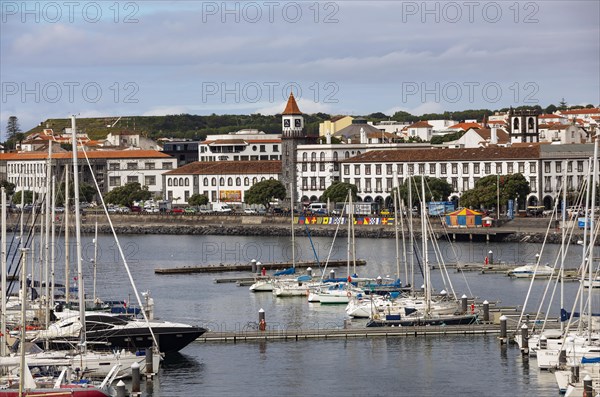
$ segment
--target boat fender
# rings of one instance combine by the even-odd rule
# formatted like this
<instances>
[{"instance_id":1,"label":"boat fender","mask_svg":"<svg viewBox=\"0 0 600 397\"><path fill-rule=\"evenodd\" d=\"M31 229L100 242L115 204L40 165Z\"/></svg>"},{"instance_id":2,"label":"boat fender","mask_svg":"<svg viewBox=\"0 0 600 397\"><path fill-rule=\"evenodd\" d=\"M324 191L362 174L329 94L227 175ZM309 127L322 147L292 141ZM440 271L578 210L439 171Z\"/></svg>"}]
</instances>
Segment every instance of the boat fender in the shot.
<instances>
[{"instance_id":1,"label":"boat fender","mask_svg":"<svg viewBox=\"0 0 600 397\"><path fill-rule=\"evenodd\" d=\"M349 299L352 295L350 291L347 292L347 296Z\"/></svg>"},{"instance_id":2,"label":"boat fender","mask_svg":"<svg viewBox=\"0 0 600 397\"><path fill-rule=\"evenodd\" d=\"M379 319L379 315L378 314L374 314L373 317L373 319L378 320Z\"/></svg>"}]
</instances>

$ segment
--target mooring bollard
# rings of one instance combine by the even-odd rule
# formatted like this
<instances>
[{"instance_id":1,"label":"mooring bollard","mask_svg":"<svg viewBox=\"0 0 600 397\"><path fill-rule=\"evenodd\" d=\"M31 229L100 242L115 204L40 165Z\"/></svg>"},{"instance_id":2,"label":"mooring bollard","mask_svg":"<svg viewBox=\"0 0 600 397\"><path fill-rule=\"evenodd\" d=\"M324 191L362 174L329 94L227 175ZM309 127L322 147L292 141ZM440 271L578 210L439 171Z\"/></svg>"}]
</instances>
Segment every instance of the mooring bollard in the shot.
<instances>
[{"instance_id":1,"label":"mooring bollard","mask_svg":"<svg viewBox=\"0 0 600 397\"><path fill-rule=\"evenodd\" d=\"M468 306L467 303L467 296L463 294L461 297L461 309L462 313L466 313L467 311Z\"/></svg>"},{"instance_id":2,"label":"mooring bollard","mask_svg":"<svg viewBox=\"0 0 600 397\"><path fill-rule=\"evenodd\" d=\"M484 300L483 305L483 320L484 322L488 322L490 321L489 312L489 302L486 300Z\"/></svg>"},{"instance_id":3,"label":"mooring bollard","mask_svg":"<svg viewBox=\"0 0 600 397\"><path fill-rule=\"evenodd\" d=\"M493 265L494 261L493 251L491 249L488 253L488 259L489 265Z\"/></svg>"},{"instance_id":4,"label":"mooring bollard","mask_svg":"<svg viewBox=\"0 0 600 397\"><path fill-rule=\"evenodd\" d=\"M521 350L523 355L527 355L529 354L528 343L528 328L527 324L523 324L521 328Z\"/></svg>"},{"instance_id":5,"label":"mooring bollard","mask_svg":"<svg viewBox=\"0 0 600 397\"><path fill-rule=\"evenodd\" d=\"M265 313L264 309L261 308L259 311L259 330L262 331L266 331L266 326Z\"/></svg>"},{"instance_id":6,"label":"mooring bollard","mask_svg":"<svg viewBox=\"0 0 600 397\"><path fill-rule=\"evenodd\" d=\"M150 347L145 349L146 370L146 375L151 375L154 373L153 368L153 349Z\"/></svg>"},{"instance_id":7,"label":"mooring bollard","mask_svg":"<svg viewBox=\"0 0 600 397\"><path fill-rule=\"evenodd\" d=\"M312 269L313 268L309 267L306 269L306 273L307 275L312 277Z\"/></svg>"},{"instance_id":8,"label":"mooring bollard","mask_svg":"<svg viewBox=\"0 0 600 397\"><path fill-rule=\"evenodd\" d=\"M132 375L132 391L131 389L132 394L136 394L136 395L140 394L140 365L136 362L135 362L131 365Z\"/></svg>"},{"instance_id":9,"label":"mooring bollard","mask_svg":"<svg viewBox=\"0 0 600 397\"><path fill-rule=\"evenodd\" d=\"M117 383L116 388L116 393L117 397L126 397L126 392L125 383L121 380Z\"/></svg>"},{"instance_id":10,"label":"mooring bollard","mask_svg":"<svg viewBox=\"0 0 600 397\"><path fill-rule=\"evenodd\" d=\"M584 396L588 397L586 396L592 397L593 390L592 385L592 379L590 375L589 374L584 377L583 382Z\"/></svg>"},{"instance_id":11,"label":"mooring bollard","mask_svg":"<svg viewBox=\"0 0 600 397\"><path fill-rule=\"evenodd\" d=\"M256 259L252 259L251 262L251 272L254 274L258 273L257 272L257 267L256 263L257 263Z\"/></svg>"},{"instance_id":12,"label":"mooring bollard","mask_svg":"<svg viewBox=\"0 0 600 397\"><path fill-rule=\"evenodd\" d=\"M329 277L331 280L335 279L335 271L332 269L330 272Z\"/></svg>"},{"instance_id":13,"label":"mooring bollard","mask_svg":"<svg viewBox=\"0 0 600 397\"><path fill-rule=\"evenodd\" d=\"M499 318L500 322L500 337L501 343L506 343L507 341L507 317L503 315Z\"/></svg>"}]
</instances>

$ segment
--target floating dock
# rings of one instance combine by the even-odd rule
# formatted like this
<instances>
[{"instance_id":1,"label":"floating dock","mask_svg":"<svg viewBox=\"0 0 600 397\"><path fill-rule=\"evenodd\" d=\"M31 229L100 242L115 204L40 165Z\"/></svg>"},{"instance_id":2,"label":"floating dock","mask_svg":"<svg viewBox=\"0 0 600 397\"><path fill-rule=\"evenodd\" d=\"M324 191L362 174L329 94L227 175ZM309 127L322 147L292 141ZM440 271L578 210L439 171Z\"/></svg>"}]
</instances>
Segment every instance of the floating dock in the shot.
<instances>
[{"instance_id":1,"label":"floating dock","mask_svg":"<svg viewBox=\"0 0 600 397\"><path fill-rule=\"evenodd\" d=\"M155 274L179 274L202 273L236 272L237 271L252 271L252 266L251 262L246 264L218 264L191 266L168 268L157 268L154 270ZM291 262L277 262L273 263L261 263L261 269L264 267L267 271L291 268L293 266ZM318 267L319 265L324 266L325 262L319 263L312 261L295 262L295 267L298 268ZM347 266L347 260L334 260L327 263L327 267L343 267ZM364 260L356 260L356 266L366 266L366 261Z\"/></svg>"},{"instance_id":2,"label":"floating dock","mask_svg":"<svg viewBox=\"0 0 600 397\"><path fill-rule=\"evenodd\" d=\"M500 324L487 323L480 324L449 326L421 326L399 327L377 327L369 328L348 326L344 328L322 329L285 329L269 330L267 325L266 331L254 330L245 330L234 332L222 332L210 331L197 338L196 342L243 342L285 340L333 339L365 338L376 337L409 337L432 336L461 335L499 335L501 331ZM557 324L547 324L546 328L558 327Z\"/></svg>"}]
</instances>

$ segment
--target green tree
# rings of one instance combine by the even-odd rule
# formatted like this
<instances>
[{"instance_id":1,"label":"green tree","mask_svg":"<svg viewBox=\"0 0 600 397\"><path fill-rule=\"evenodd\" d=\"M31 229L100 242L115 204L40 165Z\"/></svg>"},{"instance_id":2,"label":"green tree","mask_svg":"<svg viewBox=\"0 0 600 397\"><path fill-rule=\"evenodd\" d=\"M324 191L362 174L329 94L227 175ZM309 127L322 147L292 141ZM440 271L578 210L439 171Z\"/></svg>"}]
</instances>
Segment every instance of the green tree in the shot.
<instances>
[{"instance_id":1,"label":"green tree","mask_svg":"<svg viewBox=\"0 0 600 397\"><path fill-rule=\"evenodd\" d=\"M193 194L188 200L188 204L192 206L198 206L205 205L207 204L209 200L207 196L202 194Z\"/></svg>"},{"instance_id":2,"label":"green tree","mask_svg":"<svg viewBox=\"0 0 600 397\"><path fill-rule=\"evenodd\" d=\"M16 185L6 180L2 180L1 182L0 180L0 187L4 187L6 192L7 197L9 197L13 195L15 190Z\"/></svg>"},{"instance_id":3,"label":"green tree","mask_svg":"<svg viewBox=\"0 0 600 397\"><path fill-rule=\"evenodd\" d=\"M558 110L557 106L551 104L544 109L544 113L548 114L552 114Z\"/></svg>"},{"instance_id":4,"label":"green tree","mask_svg":"<svg viewBox=\"0 0 600 397\"><path fill-rule=\"evenodd\" d=\"M433 177L425 176L425 202L434 201L446 201L452 192L452 186L445 180ZM406 179L400 187L400 197L405 203L409 203L409 187L412 187L412 203L408 204L412 207L416 205L420 207L421 199L421 176L415 176Z\"/></svg>"},{"instance_id":5,"label":"green tree","mask_svg":"<svg viewBox=\"0 0 600 397\"><path fill-rule=\"evenodd\" d=\"M465 207L482 208L491 208L497 205L499 196L500 205L506 204L511 199L517 199L520 208L525 207L525 200L530 191L530 187L528 182L522 174L512 174L510 175L491 175L478 180L474 188L463 193L460 199L461 205Z\"/></svg>"},{"instance_id":6,"label":"green tree","mask_svg":"<svg viewBox=\"0 0 600 397\"><path fill-rule=\"evenodd\" d=\"M401 122L415 122L419 120L419 117L413 115L407 112L403 111L399 111L393 114L392 118L393 120Z\"/></svg>"},{"instance_id":7,"label":"green tree","mask_svg":"<svg viewBox=\"0 0 600 397\"><path fill-rule=\"evenodd\" d=\"M27 204L31 204L33 201L33 192L31 191L28 190L24 191L24 203ZM14 194L12 201L15 204L20 204L21 202L21 197L22 191L19 191Z\"/></svg>"},{"instance_id":8,"label":"green tree","mask_svg":"<svg viewBox=\"0 0 600 397\"><path fill-rule=\"evenodd\" d=\"M86 183L80 182L79 187L79 191L80 201L89 202L93 201L98 191L91 185ZM64 206L65 194L65 184L63 181L59 186L56 195L56 205L60 206ZM69 187L69 196L71 200L74 198L74 186L72 183Z\"/></svg>"},{"instance_id":9,"label":"green tree","mask_svg":"<svg viewBox=\"0 0 600 397\"><path fill-rule=\"evenodd\" d=\"M6 143L9 147L15 148L17 143L19 143L23 141L25 137L25 133L21 132L17 116L10 116L7 123L6 130L6 134L7 138Z\"/></svg>"},{"instance_id":10,"label":"green tree","mask_svg":"<svg viewBox=\"0 0 600 397\"><path fill-rule=\"evenodd\" d=\"M324 201L330 200L330 202L335 203L344 203L347 199L348 191L351 190L352 192L352 198L355 203L357 200L357 187L353 184L342 182L335 182L326 189L321 197L321 200Z\"/></svg>"},{"instance_id":11,"label":"green tree","mask_svg":"<svg viewBox=\"0 0 600 397\"><path fill-rule=\"evenodd\" d=\"M120 187L115 188L105 195L105 202L115 204L126 206L131 206L135 200L136 201L149 200L152 196L151 192L149 192L147 186L142 186L137 182L132 182Z\"/></svg>"},{"instance_id":12,"label":"green tree","mask_svg":"<svg viewBox=\"0 0 600 397\"><path fill-rule=\"evenodd\" d=\"M245 203L250 204L261 204L265 206L265 208L269 209L271 200L276 199L284 199L286 196L286 190L284 185L280 181L272 179L262 181L255 184L245 193Z\"/></svg>"}]
</instances>

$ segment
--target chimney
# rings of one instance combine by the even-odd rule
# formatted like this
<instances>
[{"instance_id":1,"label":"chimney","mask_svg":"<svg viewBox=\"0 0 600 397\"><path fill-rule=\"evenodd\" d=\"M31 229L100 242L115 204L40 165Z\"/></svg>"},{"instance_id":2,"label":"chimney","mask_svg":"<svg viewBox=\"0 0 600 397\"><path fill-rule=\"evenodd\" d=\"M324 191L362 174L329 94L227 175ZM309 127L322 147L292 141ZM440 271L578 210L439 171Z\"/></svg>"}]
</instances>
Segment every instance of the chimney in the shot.
<instances>
[{"instance_id":1,"label":"chimney","mask_svg":"<svg viewBox=\"0 0 600 397\"><path fill-rule=\"evenodd\" d=\"M362 144L366 144L367 142L367 136L365 130L364 132L364 128L361 127L360 132L360 143Z\"/></svg>"},{"instance_id":2,"label":"chimney","mask_svg":"<svg viewBox=\"0 0 600 397\"><path fill-rule=\"evenodd\" d=\"M326 136L326 144L331 144L331 135L329 131L327 131Z\"/></svg>"},{"instance_id":3,"label":"chimney","mask_svg":"<svg viewBox=\"0 0 600 397\"><path fill-rule=\"evenodd\" d=\"M495 125L494 124L491 128L491 135L490 144L494 144L494 145L498 144L497 131L497 126Z\"/></svg>"}]
</instances>

